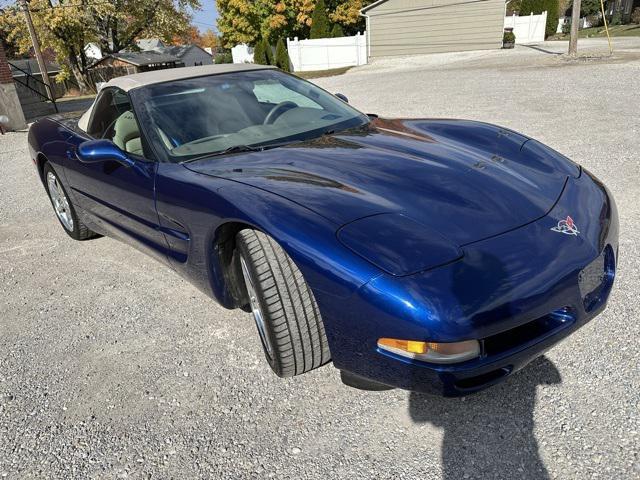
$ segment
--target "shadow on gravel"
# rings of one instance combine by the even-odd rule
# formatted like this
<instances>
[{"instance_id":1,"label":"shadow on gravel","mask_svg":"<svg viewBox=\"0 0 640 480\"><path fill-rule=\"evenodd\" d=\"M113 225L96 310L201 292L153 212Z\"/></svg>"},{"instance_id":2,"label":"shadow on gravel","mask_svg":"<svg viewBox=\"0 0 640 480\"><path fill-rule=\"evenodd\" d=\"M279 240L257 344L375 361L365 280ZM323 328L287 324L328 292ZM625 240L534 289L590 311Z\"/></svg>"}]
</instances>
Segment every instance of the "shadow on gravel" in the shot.
<instances>
[{"instance_id":1,"label":"shadow on gravel","mask_svg":"<svg viewBox=\"0 0 640 480\"><path fill-rule=\"evenodd\" d=\"M542 48L538 46L534 45L521 45L524 47L538 51L547 54L556 56L561 55L563 55L563 52L556 52Z\"/></svg>"},{"instance_id":2,"label":"shadow on gravel","mask_svg":"<svg viewBox=\"0 0 640 480\"><path fill-rule=\"evenodd\" d=\"M541 357L503 383L480 393L464 398L450 399L411 393L409 399L409 414L415 423L428 422L444 430L442 449L443 478L456 480L480 478L491 479L507 478L530 479L548 479L549 475L539 455L537 442L533 433L534 421L533 416L537 385L561 383L561 377L554 364L545 357Z\"/></svg>"}]
</instances>

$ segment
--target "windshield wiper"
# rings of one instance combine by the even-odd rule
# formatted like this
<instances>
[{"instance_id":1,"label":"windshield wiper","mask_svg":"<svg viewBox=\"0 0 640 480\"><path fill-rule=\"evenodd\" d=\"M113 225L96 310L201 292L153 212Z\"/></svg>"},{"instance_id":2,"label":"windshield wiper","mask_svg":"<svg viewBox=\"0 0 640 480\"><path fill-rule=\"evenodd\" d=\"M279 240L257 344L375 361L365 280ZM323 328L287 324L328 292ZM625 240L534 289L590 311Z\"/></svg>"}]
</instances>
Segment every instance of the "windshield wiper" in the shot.
<instances>
[{"instance_id":1,"label":"windshield wiper","mask_svg":"<svg viewBox=\"0 0 640 480\"><path fill-rule=\"evenodd\" d=\"M258 150L263 151L269 149L277 148L287 146L292 146L297 144L301 144L307 141L312 140L316 138L321 138L319 137L308 139L298 139L281 142L267 143L263 144L258 147L253 147ZM322 133L322 137L334 134L336 130L327 130Z\"/></svg>"},{"instance_id":2,"label":"windshield wiper","mask_svg":"<svg viewBox=\"0 0 640 480\"><path fill-rule=\"evenodd\" d=\"M262 151L264 148L255 146L247 145L234 145L223 150L211 153L207 156L217 156L232 153L247 152Z\"/></svg>"},{"instance_id":3,"label":"windshield wiper","mask_svg":"<svg viewBox=\"0 0 640 480\"><path fill-rule=\"evenodd\" d=\"M180 162L181 163L189 163L205 158L219 156L227 154L245 152L255 152L264 150L264 148L255 146L245 145L235 145L219 151L213 152Z\"/></svg>"},{"instance_id":4,"label":"windshield wiper","mask_svg":"<svg viewBox=\"0 0 640 480\"><path fill-rule=\"evenodd\" d=\"M190 163L205 158L209 158L233 153L250 152L258 152L270 149L302 143L308 140L298 139L282 142L267 143L260 145L253 146L249 145L235 145L219 151L205 154L191 159L185 160L179 163ZM322 133L321 137L330 136L336 133L336 131L332 129L328 129L323 132ZM344 131L350 130L349 128Z\"/></svg>"}]
</instances>

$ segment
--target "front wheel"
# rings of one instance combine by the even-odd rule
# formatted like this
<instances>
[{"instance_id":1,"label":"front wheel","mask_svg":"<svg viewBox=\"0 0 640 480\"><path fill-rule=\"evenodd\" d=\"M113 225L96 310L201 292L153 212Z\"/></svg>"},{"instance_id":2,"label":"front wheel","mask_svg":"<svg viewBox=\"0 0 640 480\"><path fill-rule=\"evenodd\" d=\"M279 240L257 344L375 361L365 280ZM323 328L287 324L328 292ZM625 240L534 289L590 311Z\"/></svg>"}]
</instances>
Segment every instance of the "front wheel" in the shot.
<instances>
[{"instance_id":1,"label":"front wheel","mask_svg":"<svg viewBox=\"0 0 640 480\"><path fill-rule=\"evenodd\" d=\"M83 224L77 215L74 207L56 173L47 162L44 167L45 186L55 212L57 217L65 231L68 235L77 240L84 240L98 236Z\"/></svg>"},{"instance_id":2,"label":"front wheel","mask_svg":"<svg viewBox=\"0 0 640 480\"><path fill-rule=\"evenodd\" d=\"M289 377L301 374L319 367L330 361L330 353L322 319L313 294L296 265L274 239L259 231L247 229L239 232L236 239L239 253L239 262L246 289L251 311L255 321L268 363L276 374L281 377Z\"/></svg>"}]
</instances>

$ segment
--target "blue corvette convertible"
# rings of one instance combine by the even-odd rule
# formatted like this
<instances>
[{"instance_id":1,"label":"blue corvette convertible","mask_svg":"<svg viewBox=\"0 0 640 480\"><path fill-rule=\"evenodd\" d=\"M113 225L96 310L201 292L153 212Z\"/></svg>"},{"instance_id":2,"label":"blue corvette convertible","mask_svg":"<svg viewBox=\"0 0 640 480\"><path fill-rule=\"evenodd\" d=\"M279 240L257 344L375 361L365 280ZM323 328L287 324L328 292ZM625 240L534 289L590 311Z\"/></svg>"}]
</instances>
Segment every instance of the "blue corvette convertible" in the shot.
<instances>
[{"instance_id":1,"label":"blue corvette convertible","mask_svg":"<svg viewBox=\"0 0 640 480\"><path fill-rule=\"evenodd\" d=\"M62 227L74 240L86 240L103 234L125 242L165 263L226 308L252 312L268 363L277 375L287 377L304 373L332 361L346 384L364 389L402 388L451 396L469 394L501 381L602 312L612 288L618 251L618 220L614 200L604 185L587 171L538 141L499 126L470 121L439 119L384 119L357 111L340 95L334 96L301 79L269 67L249 65L216 65L148 72L112 79L100 92L91 108L80 117L56 116L37 121L29 130L30 153Z\"/></svg>"}]
</instances>

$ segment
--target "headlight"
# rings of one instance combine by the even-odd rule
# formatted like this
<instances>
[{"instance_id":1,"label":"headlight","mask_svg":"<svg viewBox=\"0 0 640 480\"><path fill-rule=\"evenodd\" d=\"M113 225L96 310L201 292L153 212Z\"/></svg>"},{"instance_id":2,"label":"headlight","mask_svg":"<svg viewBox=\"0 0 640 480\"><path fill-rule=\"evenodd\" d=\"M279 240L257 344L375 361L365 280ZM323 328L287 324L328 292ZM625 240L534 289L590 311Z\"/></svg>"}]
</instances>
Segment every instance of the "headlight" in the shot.
<instances>
[{"instance_id":1,"label":"headlight","mask_svg":"<svg viewBox=\"0 0 640 480\"><path fill-rule=\"evenodd\" d=\"M437 267L456 260L462 257L462 251L449 240L436 231L401 214L389 213L383 213L359 219L345 225L338 230L337 235L340 242L352 251L389 274L399 276L408 275Z\"/></svg>"},{"instance_id":2,"label":"headlight","mask_svg":"<svg viewBox=\"0 0 640 480\"><path fill-rule=\"evenodd\" d=\"M478 340L471 340L459 342L443 343L406 340L387 338L380 338L377 343L378 348L409 358L426 362L446 364L463 362L480 356L480 346Z\"/></svg>"}]
</instances>

